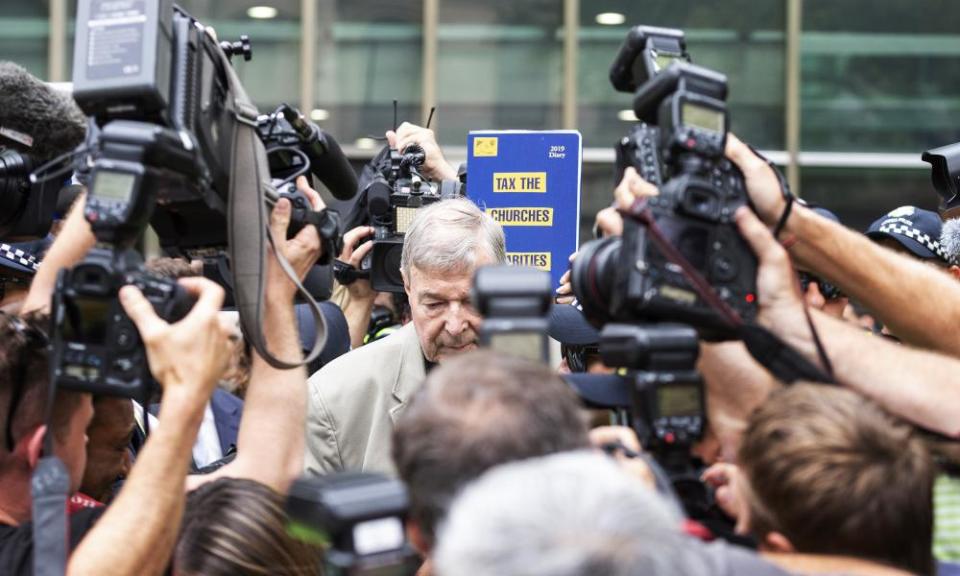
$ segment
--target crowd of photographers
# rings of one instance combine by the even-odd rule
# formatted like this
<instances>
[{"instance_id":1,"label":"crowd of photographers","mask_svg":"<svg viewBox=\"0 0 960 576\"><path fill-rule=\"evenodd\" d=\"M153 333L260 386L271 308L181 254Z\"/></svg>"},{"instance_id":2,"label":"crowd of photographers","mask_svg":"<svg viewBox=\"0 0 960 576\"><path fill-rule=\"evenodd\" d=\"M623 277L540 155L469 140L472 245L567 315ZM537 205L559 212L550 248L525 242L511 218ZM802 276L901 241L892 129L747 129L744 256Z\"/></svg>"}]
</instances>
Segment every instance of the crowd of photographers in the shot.
<instances>
[{"instance_id":1,"label":"crowd of photographers","mask_svg":"<svg viewBox=\"0 0 960 576\"><path fill-rule=\"evenodd\" d=\"M949 336L960 321L960 221L954 199L946 197L940 214L907 205L881 215L865 234L845 227L831 211L795 200L772 165L723 127L722 152L710 165L734 204L711 224L711 243L742 242L743 253L706 267L689 263L708 243L658 248L664 271L682 270L697 293L678 291L665 272L657 289L683 302L709 300L712 312L649 327L631 314L650 303L628 289L639 266L658 232L649 210L667 211L679 184L641 163L624 169L608 208L596 215L597 243L584 246L541 314L545 333L560 344L560 365L519 357L482 335L494 307L479 305L477 272L506 264L505 235L500 225L459 191L464 172L449 166L429 129L406 123L386 133L387 147L359 179L363 191L340 239L330 236L322 198L301 170L265 214L269 244L257 276L262 296L250 327L240 285L211 280L209 261L163 256L125 273L115 307L102 308L95 330L81 273L107 242L104 204L111 182L74 177L57 205L48 198L49 236L22 224L35 215L17 208L36 185L0 187L0 436L0 574L408 574L431 575L960 574L960 381L960 347ZM14 107L0 107L0 182L13 182L14 159L35 156L29 171L88 140L83 115L73 102L9 63L0 63L0 93L58 113L31 116ZM148 370L153 385L125 393L76 381L96 382L103 362L114 375ZM315 307L298 297L319 263L335 259L329 299ZM705 222L715 205L684 191L687 212ZM409 209L411 221L388 228L377 216ZM680 79L716 80L682 64L672 65ZM95 339L114 338L103 357L87 359ZM177 293L190 305L179 313L164 307ZM517 311L525 295L517 292L502 309ZM433 183L440 183L430 203L420 197Z\"/></svg>"}]
</instances>

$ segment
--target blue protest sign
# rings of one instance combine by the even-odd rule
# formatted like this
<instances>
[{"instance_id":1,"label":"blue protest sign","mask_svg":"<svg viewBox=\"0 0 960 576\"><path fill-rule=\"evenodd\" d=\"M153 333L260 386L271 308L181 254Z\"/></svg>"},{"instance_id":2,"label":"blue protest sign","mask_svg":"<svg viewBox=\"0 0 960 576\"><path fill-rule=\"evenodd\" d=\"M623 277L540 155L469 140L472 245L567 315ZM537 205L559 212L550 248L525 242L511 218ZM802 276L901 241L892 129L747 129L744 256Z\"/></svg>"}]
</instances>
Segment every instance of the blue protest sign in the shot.
<instances>
[{"instance_id":1,"label":"blue protest sign","mask_svg":"<svg viewBox=\"0 0 960 576\"><path fill-rule=\"evenodd\" d=\"M515 265L532 266L550 273L553 285L558 286L561 277L568 267L568 257L577 249L578 241L581 171L581 135L575 131L474 131L469 133L467 145L468 157L467 195L505 228L508 261Z\"/></svg>"}]
</instances>

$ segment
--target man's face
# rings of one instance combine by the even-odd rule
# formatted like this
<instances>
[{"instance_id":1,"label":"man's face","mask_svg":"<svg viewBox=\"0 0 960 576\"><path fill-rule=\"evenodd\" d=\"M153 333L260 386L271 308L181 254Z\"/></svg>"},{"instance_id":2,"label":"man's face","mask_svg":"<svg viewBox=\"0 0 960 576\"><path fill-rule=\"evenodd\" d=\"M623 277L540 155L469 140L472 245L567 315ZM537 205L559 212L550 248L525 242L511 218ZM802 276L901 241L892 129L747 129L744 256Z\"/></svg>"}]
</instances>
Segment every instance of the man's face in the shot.
<instances>
[{"instance_id":1,"label":"man's face","mask_svg":"<svg viewBox=\"0 0 960 576\"><path fill-rule=\"evenodd\" d=\"M67 436L60 442L58 438L54 443L56 455L60 458L68 470L71 481L71 494L79 489L84 473L87 458L86 449L87 436L86 431L92 419L94 411L92 401L92 396L88 394L82 394L79 408L75 410L69 423Z\"/></svg>"},{"instance_id":2,"label":"man's face","mask_svg":"<svg viewBox=\"0 0 960 576\"><path fill-rule=\"evenodd\" d=\"M462 271L444 272L424 270L414 267L405 279L405 287L410 303L412 318L425 357L431 362L440 362L445 358L477 348L479 327L483 319L470 304L470 291L474 269L465 267ZM492 259L485 255L478 255L477 267L492 263Z\"/></svg>"},{"instance_id":3,"label":"man's face","mask_svg":"<svg viewBox=\"0 0 960 576\"><path fill-rule=\"evenodd\" d=\"M125 478L131 466L130 442L136 426L134 418L132 402L126 398L109 397L98 399L93 420L87 430L89 439L86 447L87 463L80 491L104 503L108 503L114 497L112 486L119 479Z\"/></svg>"}]
</instances>

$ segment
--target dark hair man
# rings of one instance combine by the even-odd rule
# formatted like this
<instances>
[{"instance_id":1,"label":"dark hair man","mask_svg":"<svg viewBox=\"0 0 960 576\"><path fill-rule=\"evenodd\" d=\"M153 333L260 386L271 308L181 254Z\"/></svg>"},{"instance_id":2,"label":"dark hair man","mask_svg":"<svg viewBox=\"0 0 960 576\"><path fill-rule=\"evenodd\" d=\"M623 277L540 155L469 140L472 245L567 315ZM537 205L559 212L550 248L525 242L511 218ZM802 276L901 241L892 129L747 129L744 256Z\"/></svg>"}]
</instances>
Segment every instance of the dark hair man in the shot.
<instances>
[{"instance_id":1,"label":"dark hair man","mask_svg":"<svg viewBox=\"0 0 960 576\"><path fill-rule=\"evenodd\" d=\"M767 551L849 557L892 566L919 574L933 574L932 541L933 513L932 508L933 464L925 447L909 428L854 392L835 387L797 385L775 393L751 418L737 458L742 473L737 490L747 517L743 521Z\"/></svg>"},{"instance_id":2,"label":"dark hair man","mask_svg":"<svg viewBox=\"0 0 960 576\"><path fill-rule=\"evenodd\" d=\"M464 485L495 465L526 458L588 447L589 441L583 412L578 399L570 387L546 367L530 361L486 351L475 351L450 360L433 371L398 422L393 434L393 458L399 474L410 489L412 540L422 552L427 553L433 548L436 529L454 496Z\"/></svg>"},{"instance_id":3,"label":"dark hair man","mask_svg":"<svg viewBox=\"0 0 960 576\"><path fill-rule=\"evenodd\" d=\"M353 470L392 472L390 456L390 434L395 422L423 381L429 366L476 348L480 317L469 302L474 270L480 266L505 262L504 230L491 218L466 198L440 201L418 211L406 233L401 260L401 269L411 308L412 322L389 337L354 350L324 367L309 379L306 470L313 473Z\"/></svg>"}]
</instances>

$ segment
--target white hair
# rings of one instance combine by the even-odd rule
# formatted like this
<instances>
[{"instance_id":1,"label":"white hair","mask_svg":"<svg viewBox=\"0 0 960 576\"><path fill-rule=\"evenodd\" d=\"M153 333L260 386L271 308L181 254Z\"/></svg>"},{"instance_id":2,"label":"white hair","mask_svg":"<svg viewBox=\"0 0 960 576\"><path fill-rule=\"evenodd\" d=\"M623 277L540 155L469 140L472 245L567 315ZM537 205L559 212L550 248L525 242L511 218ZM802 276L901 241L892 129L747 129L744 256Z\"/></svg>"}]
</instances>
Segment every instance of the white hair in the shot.
<instances>
[{"instance_id":1,"label":"white hair","mask_svg":"<svg viewBox=\"0 0 960 576\"><path fill-rule=\"evenodd\" d=\"M735 562L728 549L707 548L680 532L681 518L655 493L624 473L609 457L593 452L570 452L498 466L467 487L453 504L445 524L441 526L434 561L438 576L583 576L599 574L610 576L685 576L732 573L722 568ZM724 554L723 558L713 557L716 551Z\"/></svg>"},{"instance_id":2,"label":"white hair","mask_svg":"<svg viewBox=\"0 0 960 576\"><path fill-rule=\"evenodd\" d=\"M474 268L478 251L483 250L497 264L505 263L506 255L504 233L501 226L469 200L461 198L440 201L418 210L406 232L401 259L401 269L407 276L413 267L424 270L450 271Z\"/></svg>"},{"instance_id":3,"label":"white hair","mask_svg":"<svg viewBox=\"0 0 960 576\"><path fill-rule=\"evenodd\" d=\"M951 219L944 222L941 231L940 245L944 252L947 261L951 264L960 264L960 219Z\"/></svg>"}]
</instances>

